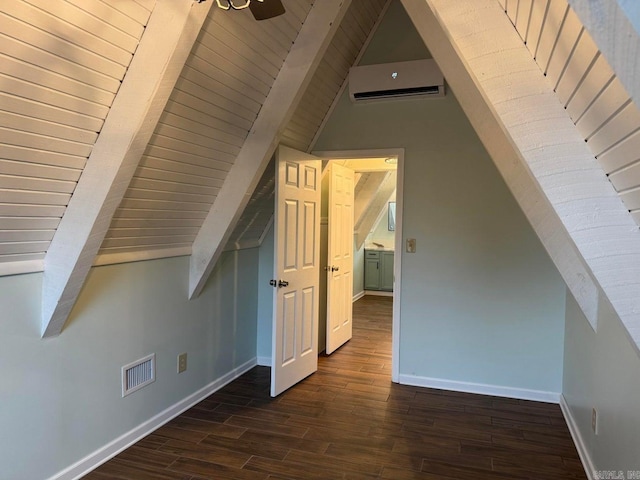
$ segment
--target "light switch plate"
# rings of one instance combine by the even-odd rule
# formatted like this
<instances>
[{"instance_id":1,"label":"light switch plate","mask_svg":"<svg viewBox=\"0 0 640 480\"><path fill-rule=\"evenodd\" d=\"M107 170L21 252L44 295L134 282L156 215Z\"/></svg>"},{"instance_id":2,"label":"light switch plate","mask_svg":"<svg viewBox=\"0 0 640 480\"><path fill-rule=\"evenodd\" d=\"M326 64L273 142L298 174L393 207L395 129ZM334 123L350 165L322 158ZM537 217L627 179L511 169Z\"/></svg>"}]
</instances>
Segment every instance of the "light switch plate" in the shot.
<instances>
[{"instance_id":1,"label":"light switch plate","mask_svg":"<svg viewBox=\"0 0 640 480\"><path fill-rule=\"evenodd\" d=\"M177 373L181 373L187 370L187 353L183 353L179 355L178 354L178 358Z\"/></svg>"},{"instance_id":2,"label":"light switch plate","mask_svg":"<svg viewBox=\"0 0 640 480\"><path fill-rule=\"evenodd\" d=\"M408 238L406 241L406 252L409 253L415 253L416 251L416 239L414 238Z\"/></svg>"}]
</instances>

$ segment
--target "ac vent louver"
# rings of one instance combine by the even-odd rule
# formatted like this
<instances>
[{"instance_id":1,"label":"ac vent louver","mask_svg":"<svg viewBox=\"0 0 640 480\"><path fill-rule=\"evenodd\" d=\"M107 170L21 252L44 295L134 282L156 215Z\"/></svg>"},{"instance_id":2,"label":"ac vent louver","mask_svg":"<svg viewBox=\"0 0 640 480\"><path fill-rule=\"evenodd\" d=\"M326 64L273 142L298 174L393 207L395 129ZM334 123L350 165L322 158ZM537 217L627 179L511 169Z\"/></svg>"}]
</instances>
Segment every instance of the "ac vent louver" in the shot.
<instances>
[{"instance_id":1,"label":"ac vent louver","mask_svg":"<svg viewBox=\"0 0 640 480\"><path fill-rule=\"evenodd\" d=\"M352 102L362 102L424 96L441 97L445 96L444 78L434 59L423 59L419 60L373 65L353 66L349 72L349 94Z\"/></svg>"},{"instance_id":2,"label":"ac vent louver","mask_svg":"<svg viewBox=\"0 0 640 480\"><path fill-rule=\"evenodd\" d=\"M155 354L152 354L122 367L122 398L155 381Z\"/></svg>"},{"instance_id":3,"label":"ac vent louver","mask_svg":"<svg viewBox=\"0 0 640 480\"><path fill-rule=\"evenodd\" d=\"M382 98L423 95L438 95L440 91L438 86L427 86L425 87L418 87L399 89L383 90L372 92L360 92L354 94L354 99L357 100L361 99Z\"/></svg>"}]
</instances>

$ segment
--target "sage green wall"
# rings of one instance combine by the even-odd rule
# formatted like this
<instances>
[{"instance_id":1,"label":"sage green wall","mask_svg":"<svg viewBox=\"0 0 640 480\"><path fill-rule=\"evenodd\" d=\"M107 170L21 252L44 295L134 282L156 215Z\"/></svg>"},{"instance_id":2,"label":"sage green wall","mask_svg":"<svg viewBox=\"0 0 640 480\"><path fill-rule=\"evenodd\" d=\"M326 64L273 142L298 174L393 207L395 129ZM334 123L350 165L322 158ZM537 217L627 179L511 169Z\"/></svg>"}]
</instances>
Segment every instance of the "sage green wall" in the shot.
<instances>
[{"instance_id":1,"label":"sage green wall","mask_svg":"<svg viewBox=\"0 0 640 480\"><path fill-rule=\"evenodd\" d=\"M259 249L258 309L257 322L257 354L258 362L262 365L271 365L273 312L274 305L273 296L273 287L269 285L269 281L274 278L274 230L272 225L268 230Z\"/></svg>"},{"instance_id":2,"label":"sage green wall","mask_svg":"<svg viewBox=\"0 0 640 480\"><path fill-rule=\"evenodd\" d=\"M197 299L188 300L189 257L183 257L93 268L69 321L59 337L47 339L40 338L40 302L42 274L0 277L0 428L0 478L9 480L41 480L52 476L236 368L255 359L258 257L257 248L223 255L201 295ZM121 399L121 367L151 353L156 353L157 381ZM176 373L178 353L188 352L188 370L180 375Z\"/></svg>"},{"instance_id":3,"label":"sage green wall","mask_svg":"<svg viewBox=\"0 0 640 480\"><path fill-rule=\"evenodd\" d=\"M567 291L563 394L587 451L593 462L593 467L599 471L623 471L626 478L633 478L626 473L633 470L640 477L640 357L620 320L605 297L601 294L599 308L597 334L581 311L571 294ZM592 408L596 408L598 420L598 435L593 434L591 424Z\"/></svg>"},{"instance_id":4,"label":"sage green wall","mask_svg":"<svg viewBox=\"0 0 640 480\"><path fill-rule=\"evenodd\" d=\"M315 146L316 150L341 150L401 147L405 149L403 237L417 239L417 253L402 255L402 277L399 368L401 376L423 379L437 379L529 390L560 393L562 386L565 298L565 285L500 176L453 95L450 91L445 98L394 101L353 105L345 93L338 103ZM363 62L374 63L411 59L429 55L399 2L393 2L363 58Z\"/></svg>"}]
</instances>

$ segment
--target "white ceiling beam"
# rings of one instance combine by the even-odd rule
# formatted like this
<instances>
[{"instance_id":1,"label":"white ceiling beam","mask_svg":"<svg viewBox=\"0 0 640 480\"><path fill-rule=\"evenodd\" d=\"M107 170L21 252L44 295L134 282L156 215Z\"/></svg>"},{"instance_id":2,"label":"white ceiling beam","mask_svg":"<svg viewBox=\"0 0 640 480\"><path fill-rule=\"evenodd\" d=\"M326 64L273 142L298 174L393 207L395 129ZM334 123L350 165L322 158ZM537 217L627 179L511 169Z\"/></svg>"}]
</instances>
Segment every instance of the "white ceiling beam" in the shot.
<instances>
[{"instance_id":1,"label":"white ceiling beam","mask_svg":"<svg viewBox=\"0 0 640 480\"><path fill-rule=\"evenodd\" d=\"M190 268L190 298L196 297L202 290L263 172L270 160L285 128L311 79L313 74L350 4L350 0L323 0L315 2L306 19L242 147L193 244Z\"/></svg>"},{"instance_id":2,"label":"white ceiling beam","mask_svg":"<svg viewBox=\"0 0 640 480\"><path fill-rule=\"evenodd\" d=\"M517 161L521 154L505 132L504 127L484 93L466 58L454 38L449 38L449 30L453 28L455 35L462 25L456 25L439 17L441 6L426 0L401 0L421 36L430 50L475 130L513 194L569 288L595 329L598 307L598 292L590 273L577 252L556 214L528 170L524 161ZM492 48L494 56L506 55L516 46L510 38L507 44L510 48L503 46L503 37L510 37L512 32L517 35L510 23L497 31L485 33L479 24L467 26L467 34L477 37L479 41L492 34L500 36L492 38L487 48ZM473 9L489 11L495 6L498 13L491 12L493 17L500 16L509 21L495 0L481 0ZM533 63L527 66L535 77L540 69ZM521 58L527 53L526 64L532 56L523 50ZM506 70L502 74L507 78L510 68L502 65ZM518 50L522 42L518 39ZM524 92L529 86L524 86Z\"/></svg>"},{"instance_id":3,"label":"white ceiling beam","mask_svg":"<svg viewBox=\"0 0 640 480\"><path fill-rule=\"evenodd\" d=\"M357 185L354 206L354 227L356 230L361 223L364 217L364 215L369 208L375 198L383 183L388 176L390 172L380 172L370 173L366 178L363 185Z\"/></svg>"},{"instance_id":4,"label":"white ceiling beam","mask_svg":"<svg viewBox=\"0 0 640 480\"><path fill-rule=\"evenodd\" d=\"M72 310L107 231L114 213L121 201L168 99L213 2L197 3L191 0L158 0L124 79L90 155L85 168L45 257L42 305L42 334L46 337L59 334Z\"/></svg>"},{"instance_id":5,"label":"white ceiling beam","mask_svg":"<svg viewBox=\"0 0 640 480\"><path fill-rule=\"evenodd\" d=\"M391 171L384 179L380 187L375 194L367 208L361 215L356 226L354 226L356 245L357 250L361 248L370 232L374 229L380 219L385 207L394 195L396 190L397 180L397 171Z\"/></svg>"},{"instance_id":6,"label":"white ceiling beam","mask_svg":"<svg viewBox=\"0 0 640 480\"><path fill-rule=\"evenodd\" d=\"M595 327L597 317L599 285L624 323L636 346L640 340L640 232L596 160L508 19L495 0L475 0L471 2L451 2L447 0L402 0L403 5L439 65L480 138L586 316Z\"/></svg>"}]
</instances>

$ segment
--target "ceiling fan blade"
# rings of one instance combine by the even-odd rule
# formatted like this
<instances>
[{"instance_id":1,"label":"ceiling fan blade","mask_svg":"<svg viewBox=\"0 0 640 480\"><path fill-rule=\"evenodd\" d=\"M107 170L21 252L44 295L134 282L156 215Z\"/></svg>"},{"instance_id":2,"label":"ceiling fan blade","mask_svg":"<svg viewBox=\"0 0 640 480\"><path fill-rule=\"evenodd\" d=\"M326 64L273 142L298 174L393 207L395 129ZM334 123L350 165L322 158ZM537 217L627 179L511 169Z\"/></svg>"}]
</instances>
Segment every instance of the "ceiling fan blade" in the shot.
<instances>
[{"instance_id":1,"label":"ceiling fan blade","mask_svg":"<svg viewBox=\"0 0 640 480\"><path fill-rule=\"evenodd\" d=\"M283 5L281 0L264 0L264 2L252 1L249 6L250 9L253 15L256 20L263 20L272 18L280 15L285 13L285 9Z\"/></svg>"}]
</instances>

